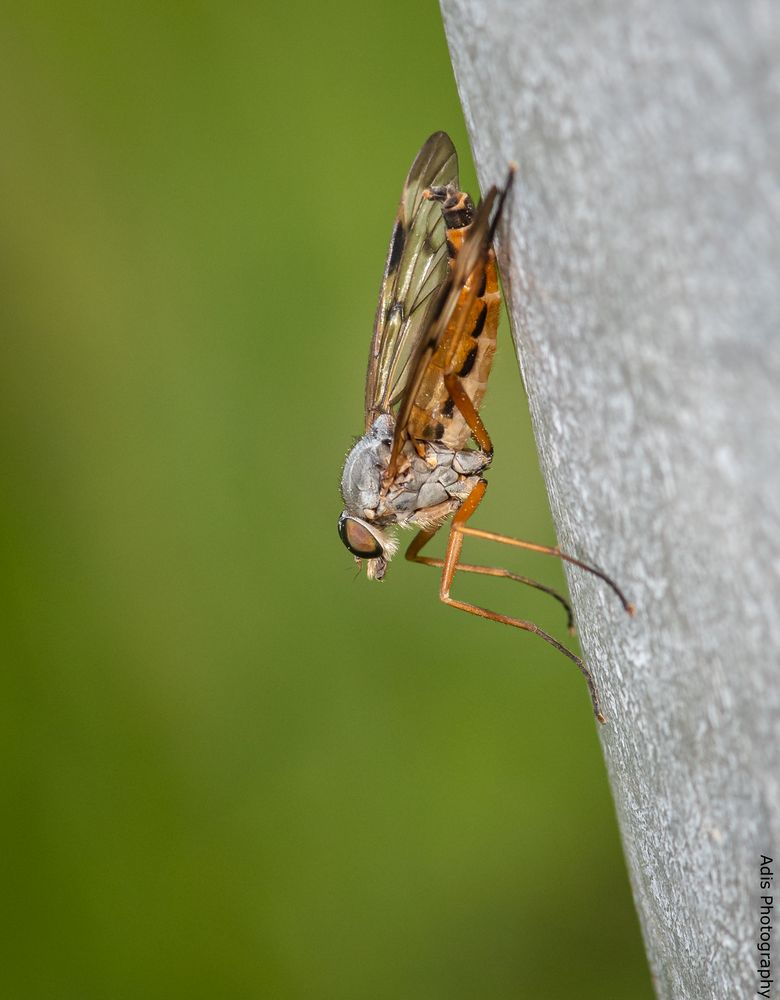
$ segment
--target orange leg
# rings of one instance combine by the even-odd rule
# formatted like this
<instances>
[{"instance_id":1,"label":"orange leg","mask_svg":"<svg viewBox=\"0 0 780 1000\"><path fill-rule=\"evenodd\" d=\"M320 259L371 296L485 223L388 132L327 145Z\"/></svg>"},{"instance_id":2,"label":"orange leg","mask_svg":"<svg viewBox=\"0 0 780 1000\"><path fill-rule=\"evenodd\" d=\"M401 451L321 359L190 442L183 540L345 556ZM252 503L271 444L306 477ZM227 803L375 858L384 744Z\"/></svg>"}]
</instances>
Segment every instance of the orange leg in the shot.
<instances>
[{"instance_id":1,"label":"orange leg","mask_svg":"<svg viewBox=\"0 0 780 1000\"><path fill-rule=\"evenodd\" d=\"M618 585L604 572L565 553L556 547L543 546L496 533L464 526L459 530L463 534L514 546L539 553L552 555L581 568L603 580L613 591L619 599L624 609L629 615L633 616L636 610L635 605L629 602Z\"/></svg>"},{"instance_id":2,"label":"orange leg","mask_svg":"<svg viewBox=\"0 0 780 1000\"><path fill-rule=\"evenodd\" d=\"M455 573L460 568L458 562L463 543L465 524L472 515L484 496L487 486L486 480L480 480L454 516L448 540L440 586L440 599L447 604L486 619L500 622L537 635L573 662L584 675L589 690L596 719L603 724L606 720L602 712L596 686L590 670L581 659L546 632L531 622L497 613L473 604L452 598L450 592ZM424 538L419 548L429 539Z\"/></svg>"},{"instance_id":3,"label":"orange leg","mask_svg":"<svg viewBox=\"0 0 780 1000\"><path fill-rule=\"evenodd\" d=\"M538 636L573 662L585 677L597 720L602 723L606 721L601 709L593 674L582 660L545 631L529 621L499 614L479 606L452 598L450 592L455 574L458 569L466 571L506 577L546 588L503 570L458 563L465 534L555 556L587 571L602 579L616 594L627 612L633 616L635 610L616 583L603 572L553 547L538 545L495 533L467 527L467 523L485 495L488 483L481 478L453 517L444 560L434 560L419 556L419 552L436 531L422 531L414 538L406 554L409 560L442 567L439 596L444 603L484 618L510 625ZM446 372L444 379L448 392L465 419L477 444L486 455L492 455L493 449L489 434L459 378L454 372Z\"/></svg>"},{"instance_id":4,"label":"orange leg","mask_svg":"<svg viewBox=\"0 0 780 1000\"><path fill-rule=\"evenodd\" d=\"M524 584L548 594L561 604L567 614L567 629L570 635L575 633L572 609L565 597L552 588L538 581L502 568L462 563L458 563L457 571L506 578ZM444 567L444 560L436 558L421 556L417 554L436 532L427 532L421 529L410 544L405 554L406 560L440 569Z\"/></svg>"},{"instance_id":5,"label":"orange leg","mask_svg":"<svg viewBox=\"0 0 780 1000\"><path fill-rule=\"evenodd\" d=\"M488 432L472 401L466 392L458 375L450 371L444 377L445 386L458 409L463 416L470 429L474 439L479 446L482 452L489 456L493 456L493 445Z\"/></svg>"},{"instance_id":6,"label":"orange leg","mask_svg":"<svg viewBox=\"0 0 780 1000\"><path fill-rule=\"evenodd\" d=\"M635 606L629 602L618 585L604 572L556 548L545 546L474 528L466 527L465 522L461 529L462 533L557 557L589 572L604 581L616 594L628 614L634 616ZM455 373L450 372L443 377L448 392L466 421L477 444L486 455L493 456L493 447L489 434L473 403L464 389L461 381Z\"/></svg>"}]
</instances>

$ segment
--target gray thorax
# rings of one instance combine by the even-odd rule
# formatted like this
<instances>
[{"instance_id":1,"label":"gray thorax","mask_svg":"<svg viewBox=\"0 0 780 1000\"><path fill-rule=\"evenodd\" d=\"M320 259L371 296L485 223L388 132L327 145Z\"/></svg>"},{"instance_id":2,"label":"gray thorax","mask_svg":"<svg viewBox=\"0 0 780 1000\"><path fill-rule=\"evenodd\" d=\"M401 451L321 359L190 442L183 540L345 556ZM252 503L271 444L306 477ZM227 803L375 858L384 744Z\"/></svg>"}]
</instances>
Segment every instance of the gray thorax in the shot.
<instances>
[{"instance_id":1,"label":"gray thorax","mask_svg":"<svg viewBox=\"0 0 780 1000\"><path fill-rule=\"evenodd\" d=\"M439 444L427 443L425 458L420 457L411 442L406 442L398 472L390 485L383 491L382 479L389 462L393 438L394 420L391 414L382 414L374 422L369 430L353 447L346 459L342 476L341 491L346 512L351 516L368 520L380 526L425 521L424 512L450 500L452 510L456 510L475 486L481 472L489 465L490 457L478 450L452 451Z\"/></svg>"}]
</instances>

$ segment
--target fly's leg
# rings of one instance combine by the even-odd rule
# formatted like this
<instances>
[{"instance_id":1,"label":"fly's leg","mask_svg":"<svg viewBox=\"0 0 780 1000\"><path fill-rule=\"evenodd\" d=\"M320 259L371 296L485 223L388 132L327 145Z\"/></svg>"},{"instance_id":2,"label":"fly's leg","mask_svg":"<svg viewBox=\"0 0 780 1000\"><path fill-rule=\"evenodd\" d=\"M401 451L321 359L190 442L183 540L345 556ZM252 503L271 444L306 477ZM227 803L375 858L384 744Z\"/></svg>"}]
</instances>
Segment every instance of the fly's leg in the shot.
<instances>
[{"instance_id":1,"label":"fly's leg","mask_svg":"<svg viewBox=\"0 0 780 1000\"><path fill-rule=\"evenodd\" d=\"M466 392L458 375L453 372L448 372L444 377L445 386L458 409L466 421L473 437L483 453L488 456L493 456L493 445L488 432L472 401Z\"/></svg>"},{"instance_id":2,"label":"fly's leg","mask_svg":"<svg viewBox=\"0 0 780 1000\"><path fill-rule=\"evenodd\" d=\"M545 631L529 621L500 614L473 604L453 598L450 592L455 573L460 567L458 562L463 543L465 525L483 498L487 488L487 482L480 479L474 488L454 516L451 526L444 562L439 595L442 602L483 618L509 625L538 636L573 662L584 675L591 698L596 719L602 724L606 721L601 709L598 693L592 673L582 660Z\"/></svg>"},{"instance_id":3,"label":"fly's leg","mask_svg":"<svg viewBox=\"0 0 780 1000\"><path fill-rule=\"evenodd\" d=\"M457 375L450 372L444 379L448 392L467 422L476 441L485 455L491 456L493 452L492 441L482 420ZM547 593L564 606L567 616L567 628L570 634L574 634L574 627L572 611L568 601L552 588L532 579L501 568L459 563L457 568L462 571L511 579ZM418 555L424 545L432 538L435 531L421 530L410 543L406 553L406 558L411 561L443 569L444 564L443 560Z\"/></svg>"},{"instance_id":4,"label":"fly's leg","mask_svg":"<svg viewBox=\"0 0 780 1000\"><path fill-rule=\"evenodd\" d=\"M629 615L635 615L635 606L629 601L615 581L604 572L554 547L545 546L482 530L468 527L464 525L461 529L463 534L494 541L545 554L553 555L594 575L606 583L614 592ZM490 456L493 452L492 442L483 422L457 375L449 372L444 379L448 392L466 421L474 438L483 452Z\"/></svg>"},{"instance_id":5,"label":"fly's leg","mask_svg":"<svg viewBox=\"0 0 780 1000\"><path fill-rule=\"evenodd\" d=\"M543 546L538 544L516 539L512 537L464 526L461 529L462 534L497 542L544 554L549 554L578 567L594 575L606 583L613 591L620 601L624 609L630 616L634 616L636 609L634 604L628 600L617 583L601 570L571 556L556 547Z\"/></svg>"},{"instance_id":6,"label":"fly's leg","mask_svg":"<svg viewBox=\"0 0 780 1000\"><path fill-rule=\"evenodd\" d=\"M505 578L521 583L548 594L561 604L566 613L567 619L567 629L570 635L575 634L573 615L571 607L565 597L552 588L538 581L502 568L462 563L458 563L458 571ZM435 531L427 532L421 529L410 544L405 554L406 560L440 569L444 567L444 560L418 555L423 546L435 535Z\"/></svg>"},{"instance_id":7,"label":"fly's leg","mask_svg":"<svg viewBox=\"0 0 780 1000\"><path fill-rule=\"evenodd\" d=\"M555 548L528 543L505 536L467 527L467 523L483 498L487 488L487 481L481 479L453 517L440 580L440 599L445 603L481 617L510 625L538 636L573 662L584 675L592 701L595 716L600 723L605 721L592 673L581 659L538 626L525 620L499 614L478 606L452 598L450 592L455 573L460 568L459 560L464 538L466 534L556 556L596 575L612 588L628 613L633 615L634 608L614 581L601 571ZM483 422L456 373L451 371L443 376L448 392L466 421L476 442L485 454L493 455L492 442ZM433 534L422 532L414 539L407 557L421 561L418 552Z\"/></svg>"}]
</instances>

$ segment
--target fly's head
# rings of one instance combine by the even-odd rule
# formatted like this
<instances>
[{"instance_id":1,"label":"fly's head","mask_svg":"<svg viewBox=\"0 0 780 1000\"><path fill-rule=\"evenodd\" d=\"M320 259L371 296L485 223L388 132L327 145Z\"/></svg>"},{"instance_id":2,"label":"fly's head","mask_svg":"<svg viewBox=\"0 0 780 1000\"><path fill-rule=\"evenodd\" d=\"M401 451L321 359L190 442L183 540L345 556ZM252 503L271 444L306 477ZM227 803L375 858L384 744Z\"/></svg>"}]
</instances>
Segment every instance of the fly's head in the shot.
<instances>
[{"instance_id":1,"label":"fly's head","mask_svg":"<svg viewBox=\"0 0 780 1000\"><path fill-rule=\"evenodd\" d=\"M355 557L359 565L365 560L369 579L382 580L389 562L397 549L398 544L397 539L381 528L367 521L348 514L345 510L340 516L338 524L338 531L344 545Z\"/></svg>"},{"instance_id":2,"label":"fly's head","mask_svg":"<svg viewBox=\"0 0 780 1000\"><path fill-rule=\"evenodd\" d=\"M383 475L389 464L393 435L393 417L389 414L382 414L374 422L369 430L355 445L347 456L342 474L341 491L345 508L339 517L338 528L340 539L359 563L366 559L368 578L379 580L383 578L388 563L397 549L397 541L384 527L375 522L380 503Z\"/></svg>"}]
</instances>

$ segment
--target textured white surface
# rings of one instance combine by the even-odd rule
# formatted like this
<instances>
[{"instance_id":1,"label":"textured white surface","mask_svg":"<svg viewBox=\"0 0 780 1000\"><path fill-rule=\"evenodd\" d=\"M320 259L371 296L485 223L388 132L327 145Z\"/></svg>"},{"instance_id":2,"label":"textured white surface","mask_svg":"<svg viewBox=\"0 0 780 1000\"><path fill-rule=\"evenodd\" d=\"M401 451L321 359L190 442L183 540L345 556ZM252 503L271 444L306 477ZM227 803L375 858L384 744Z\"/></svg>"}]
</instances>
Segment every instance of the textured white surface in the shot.
<instances>
[{"instance_id":1,"label":"textured white surface","mask_svg":"<svg viewBox=\"0 0 780 1000\"><path fill-rule=\"evenodd\" d=\"M757 987L758 867L761 853L779 858L780 806L780 8L766 1L628 0L624 3L526 0L442 0L445 27L482 186L502 180L509 159L520 164L516 193L500 243L500 259L544 472L562 547L612 572L639 607L634 622L624 617L606 589L576 571L569 573L583 649L596 676L610 722L601 732L637 902L658 994L666 1000L722 1000L753 995Z\"/></svg>"}]
</instances>

